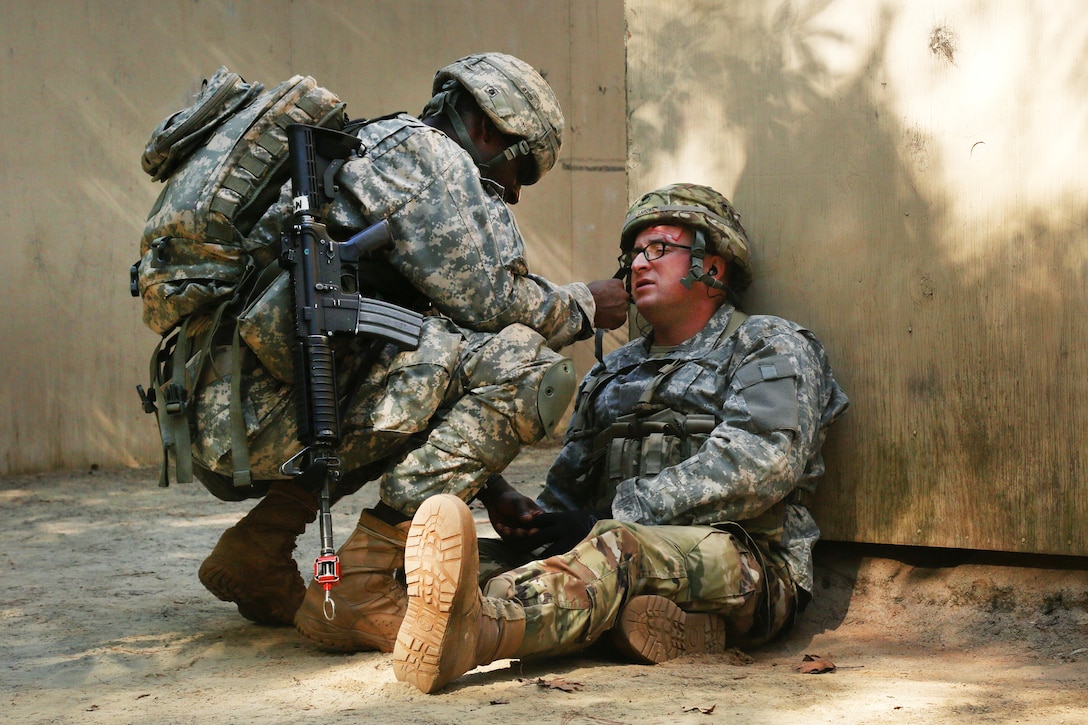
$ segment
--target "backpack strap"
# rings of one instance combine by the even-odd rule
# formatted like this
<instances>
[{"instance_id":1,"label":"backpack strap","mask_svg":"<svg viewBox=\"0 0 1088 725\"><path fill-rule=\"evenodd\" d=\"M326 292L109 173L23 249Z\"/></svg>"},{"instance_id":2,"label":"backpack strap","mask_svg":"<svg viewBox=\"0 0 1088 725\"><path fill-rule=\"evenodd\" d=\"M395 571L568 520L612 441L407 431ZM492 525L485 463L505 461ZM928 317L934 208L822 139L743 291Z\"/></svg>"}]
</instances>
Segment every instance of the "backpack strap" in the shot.
<instances>
[{"instance_id":1,"label":"backpack strap","mask_svg":"<svg viewBox=\"0 0 1088 725\"><path fill-rule=\"evenodd\" d=\"M158 421L163 449L163 460L160 472L159 487L169 487L169 470L171 451L174 457L176 481L180 483L193 482L193 470L191 426L193 402L193 394L211 355L214 340L220 329L225 311L237 297L222 302L215 310L206 330L190 335L190 325L195 316L188 316L173 334L164 335L152 355L150 363L150 394L145 394L141 386L137 386L146 412L155 413ZM237 326L232 333L230 409L232 445L233 482L237 486L248 486L252 484L241 394L241 352Z\"/></svg>"},{"instance_id":2,"label":"backpack strap","mask_svg":"<svg viewBox=\"0 0 1088 725\"><path fill-rule=\"evenodd\" d=\"M249 487L252 483L247 435L244 417L241 388L242 373L240 339L237 325L235 325L232 335L232 363L229 406L232 447L231 452L233 472L233 482L236 487Z\"/></svg>"},{"instance_id":3,"label":"backpack strap","mask_svg":"<svg viewBox=\"0 0 1088 725\"><path fill-rule=\"evenodd\" d=\"M242 389L242 363L243 357L239 329L235 319L231 319L231 348L229 411L231 443L232 477L233 485L238 488L250 487L253 483L244 413ZM189 368L190 380L194 389L208 361L213 359L212 351L213 345L223 324L223 316L228 309L244 308L251 301L264 292L281 271L275 263L268 263L253 277L252 261L250 267L244 275L237 294L217 307L208 330L201 334L201 343L193 364ZM180 459L187 456L186 466L191 470L191 446L183 454L176 452L180 483ZM253 282L247 283L250 278Z\"/></svg>"},{"instance_id":4,"label":"backpack strap","mask_svg":"<svg viewBox=\"0 0 1088 725\"><path fill-rule=\"evenodd\" d=\"M191 440L188 411L190 404L188 388L184 385L185 365L190 347L187 319L173 336L164 336L153 352L150 363L150 377L151 393L146 397L138 386L146 411L156 413L163 450L163 462L160 470L159 487L169 486L169 466L170 452L174 453L177 481L182 482L192 482Z\"/></svg>"}]
</instances>

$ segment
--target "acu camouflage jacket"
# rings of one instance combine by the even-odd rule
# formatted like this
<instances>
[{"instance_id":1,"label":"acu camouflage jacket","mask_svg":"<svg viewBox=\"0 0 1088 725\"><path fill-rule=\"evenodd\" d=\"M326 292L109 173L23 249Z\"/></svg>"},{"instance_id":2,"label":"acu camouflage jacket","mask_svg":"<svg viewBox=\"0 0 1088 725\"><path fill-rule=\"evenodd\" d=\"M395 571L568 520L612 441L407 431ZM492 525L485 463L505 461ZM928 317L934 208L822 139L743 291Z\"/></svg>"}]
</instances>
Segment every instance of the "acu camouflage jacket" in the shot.
<instances>
[{"instance_id":1,"label":"acu camouflage jacket","mask_svg":"<svg viewBox=\"0 0 1088 725\"><path fill-rule=\"evenodd\" d=\"M335 236L347 236L383 219L389 219L394 242L388 262L443 313L464 329L492 332L518 322L539 332L554 350L591 334L595 304L586 284L576 283L561 286L528 272L523 237L497 186L482 178L468 154L447 135L406 114L399 115L369 123L357 131L366 153L346 163L336 178L341 191L326 216L330 231L338 230Z\"/></svg>"},{"instance_id":2,"label":"acu camouflage jacket","mask_svg":"<svg viewBox=\"0 0 1088 725\"><path fill-rule=\"evenodd\" d=\"M731 336L724 334L734 309L725 303L700 333L660 356L651 355L652 339L640 338L611 353L589 373L580 386L574 415L538 503L548 511L592 507L610 498L613 518L649 525L709 525L752 520L785 501L783 533L769 544L785 558L796 584L812 591L812 548L820 532L809 512L790 495L796 490L812 492L824 468L820 450L829 426L848 407L848 399L834 378L824 349L811 332L781 318L763 315L750 316ZM616 469L630 473L631 462L612 461L600 438L620 417L642 410L642 418L664 410L680 414L682 420L710 420L694 438L696 444L686 449L681 441L651 443L648 437L622 450L643 470L629 477L615 476Z\"/></svg>"}]
</instances>

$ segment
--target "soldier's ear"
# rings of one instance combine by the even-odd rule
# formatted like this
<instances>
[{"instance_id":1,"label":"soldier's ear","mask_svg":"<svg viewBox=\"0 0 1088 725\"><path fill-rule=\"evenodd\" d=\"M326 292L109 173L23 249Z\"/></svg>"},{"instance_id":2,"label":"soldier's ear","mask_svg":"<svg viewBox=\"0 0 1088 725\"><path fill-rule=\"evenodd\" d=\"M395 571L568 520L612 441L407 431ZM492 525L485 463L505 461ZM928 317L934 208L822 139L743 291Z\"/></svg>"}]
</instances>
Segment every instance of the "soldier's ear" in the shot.
<instances>
[{"instance_id":1,"label":"soldier's ear","mask_svg":"<svg viewBox=\"0 0 1088 725\"><path fill-rule=\"evenodd\" d=\"M706 254L705 261L707 274L722 281L726 281L728 272L728 266L723 256L716 254Z\"/></svg>"},{"instance_id":2,"label":"soldier's ear","mask_svg":"<svg viewBox=\"0 0 1088 725\"><path fill-rule=\"evenodd\" d=\"M488 116L482 112L475 114L469 129L474 138L477 138L486 144L492 143L501 133Z\"/></svg>"}]
</instances>

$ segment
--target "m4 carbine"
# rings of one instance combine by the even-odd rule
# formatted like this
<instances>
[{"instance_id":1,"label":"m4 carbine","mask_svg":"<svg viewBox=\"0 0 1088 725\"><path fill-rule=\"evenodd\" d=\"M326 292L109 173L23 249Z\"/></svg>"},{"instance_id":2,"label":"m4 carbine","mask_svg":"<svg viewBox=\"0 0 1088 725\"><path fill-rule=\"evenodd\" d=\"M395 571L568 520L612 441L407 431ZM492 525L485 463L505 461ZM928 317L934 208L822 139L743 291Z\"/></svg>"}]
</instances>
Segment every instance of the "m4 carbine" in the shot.
<instances>
[{"instance_id":1,"label":"m4 carbine","mask_svg":"<svg viewBox=\"0 0 1088 725\"><path fill-rule=\"evenodd\" d=\"M347 159L361 147L358 137L322 127L295 124L287 126L293 202L292 223L283 236L280 264L291 272L296 314L295 390L300 442L304 451L281 466L283 474L303 477L304 482L321 482L320 509L321 554L315 561L314 575L326 591L325 616L331 620L335 613L329 591L339 578L339 562L332 544L330 492L341 476L336 450L341 441L340 392L337 388L332 336L346 334L370 337L372 347L392 343L402 349L415 349L419 343L423 316L411 310L363 295L359 288L358 264L392 242L387 220L380 221L342 243L331 239L322 220L322 209L335 195L335 176Z\"/></svg>"}]
</instances>

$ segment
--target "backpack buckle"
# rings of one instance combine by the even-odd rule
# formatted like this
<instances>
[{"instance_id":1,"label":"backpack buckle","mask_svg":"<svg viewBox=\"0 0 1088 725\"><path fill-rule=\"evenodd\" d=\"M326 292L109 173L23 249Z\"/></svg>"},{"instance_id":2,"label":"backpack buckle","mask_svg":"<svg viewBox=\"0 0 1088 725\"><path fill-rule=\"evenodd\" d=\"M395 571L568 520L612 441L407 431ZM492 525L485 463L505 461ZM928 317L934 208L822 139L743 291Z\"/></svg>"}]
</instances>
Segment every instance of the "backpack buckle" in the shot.
<instances>
[{"instance_id":1,"label":"backpack buckle","mask_svg":"<svg viewBox=\"0 0 1088 725\"><path fill-rule=\"evenodd\" d=\"M187 391L182 385L175 383L171 383L161 388L164 400L164 410L169 415L181 415L185 413L187 406Z\"/></svg>"},{"instance_id":2,"label":"backpack buckle","mask_svg":"<svg viewBox=\"0 0 1088 725\"><path fill-rule=\"evenodd\" d=\"M156 396L154 388L145 391L142 385L137 385L136 388L142 403L144 412L148 414L154 413L156 411L155 400Z\"/></svg>"}]
</instances>

